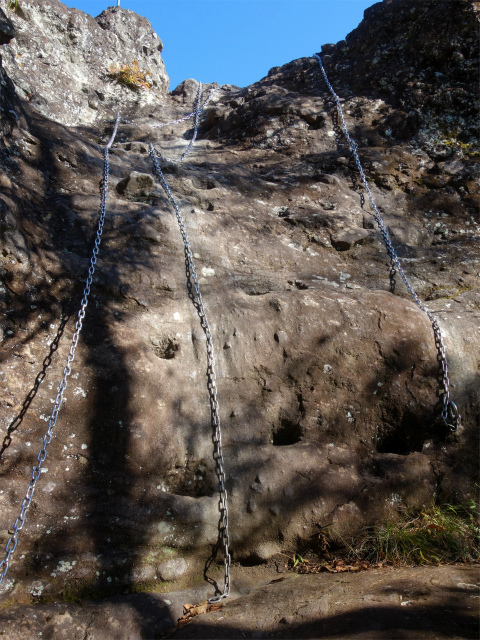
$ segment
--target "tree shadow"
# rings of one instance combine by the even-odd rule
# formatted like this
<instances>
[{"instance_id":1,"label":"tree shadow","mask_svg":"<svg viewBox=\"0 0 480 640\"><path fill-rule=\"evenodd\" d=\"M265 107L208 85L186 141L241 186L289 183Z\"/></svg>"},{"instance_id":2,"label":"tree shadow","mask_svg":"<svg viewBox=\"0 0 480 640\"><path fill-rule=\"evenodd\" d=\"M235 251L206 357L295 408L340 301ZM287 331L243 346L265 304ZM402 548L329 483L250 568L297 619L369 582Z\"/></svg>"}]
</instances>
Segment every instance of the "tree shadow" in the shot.
<instances>
[{"instance_id":1,"label":"tree shadow","mask_svg":"<svg viewBox=\"0 0 480 640\"><path fill-rule=\"evenodd\" d=\"M254 622L240 626L224 625L221 621L216 623L202 623L201 617L174 633L171 637L178 638L220 639L235 638L242 639L247 637L260 638L333 638L350 638L364 633L366 637L379 640L421 637L455 638L459 637L473 639L478 637L479 628L477 616L466 614L462 605L453 604L449 601L448 606L434 605L413 608L409 606L408 611L402 611L400 607L385 606L370 606L353 609L346 613L326 616L310 622L292 622L285 624L278 624L264 631L260 631Z\"/></svg>"},{"instance_id":2,"label":"tree shadow","mask_svg":"<svg viewBox=\"0 0 480 640\"><path fill-rule=\"evenodd\" d=\"M49 352L43 361L41 371L38 372L33 385L22 404L21 410L15 417L7 428L7 433L0 448L0 460L5 450L12 444L12 435L21 425L25 416L37 394L40 385L45 379L48 369L52 363L52 359L57 350L66 325L70 318L69 314L62 316L54 339L50 345Z\"/></svg>"}]
</instances>

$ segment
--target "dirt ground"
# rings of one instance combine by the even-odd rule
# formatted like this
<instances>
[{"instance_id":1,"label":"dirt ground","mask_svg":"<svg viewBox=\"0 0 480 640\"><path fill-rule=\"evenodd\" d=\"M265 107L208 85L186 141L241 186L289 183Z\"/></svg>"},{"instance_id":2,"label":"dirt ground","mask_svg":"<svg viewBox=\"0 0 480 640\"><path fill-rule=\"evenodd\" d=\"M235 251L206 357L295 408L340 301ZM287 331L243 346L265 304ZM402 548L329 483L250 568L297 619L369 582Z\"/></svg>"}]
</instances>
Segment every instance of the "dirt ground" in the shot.
<instances>
[{"instance_id":1,"label":"dirt ground","mask_svg":"<svg viewBox=\"0 0 480 640\"><path fill-rule=\"evenodd\" d=\"M197 605L213 594L209 584L198 589L164 593L145 593L120 596L100 601L4 606L0 613L0 635L11 640L60 640L151 640L165 637L206 639L235 638L279 638L408 639L423 640L479 638L480 565L447 565L449 566L375 569L358 573L325 573L305 575L276 572L258 568L232 568L232 596L218 608L201 613L179 627L176 622L184 615L184 605Z\"/></svg>"}]
</instances>

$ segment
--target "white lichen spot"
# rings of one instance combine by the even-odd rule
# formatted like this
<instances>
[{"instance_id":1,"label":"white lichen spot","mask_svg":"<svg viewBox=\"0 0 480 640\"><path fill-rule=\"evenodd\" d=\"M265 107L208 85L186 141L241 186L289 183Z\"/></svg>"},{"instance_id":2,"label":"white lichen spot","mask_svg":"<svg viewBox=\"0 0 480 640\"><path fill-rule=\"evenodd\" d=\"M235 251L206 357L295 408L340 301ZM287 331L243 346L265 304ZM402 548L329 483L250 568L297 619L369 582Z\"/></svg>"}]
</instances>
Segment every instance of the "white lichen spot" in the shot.
<instances>
[{"instance_id":1,"label":"white lichen spot","mask_svg":"<svg viewBox=\"0 0 480 640\"><path fill-rule=\"evenodd\" d=\"M72 570L74 565L71 562L67 561L60 560L57 569L58 572L64 573L68 572Z\"/></svg>"},{"instance_id":2,"label":"white lichen spot","mask_svg":"<svg viewBox=\"0 0 480 640\"><path fill-rule=\"evenodd\" d=\"M352 423L356 420L355 419L352 415L351 412L348 411L346 415L347 417L348 422Z\"/></svg>"},{"instance_id":3,"label":"white lichen spot","mask_svg":"<svg viewBox=\"0 0 480 640\"><path fill-rule=\"evenodd\" d=\"M180 314L179 312L175 312L173 315L173 318L175 321L179 321L180 319Z\"/></svg>"},{"instance_id":4,"label":"white lichen spot","mask_svg":"<svg viewBox=\"0 0 480 640\"><path fill-rule=\"evenodd\" d=\"M201 270L202 275L205 277L210 277L215 275L215 271L213 268L207 267L203 267Z\"/></svg>"},{"instance_id":5,"label":"white lichen spot","mask_svg":"<svg viewBox=\"0 0 480 640\"><path fill-rule=\"evenodd\" d=\"M41 596L45 587L43 583L39 582L34 582L36 583L33 583L29 591L29 593L33 596L37 596L35 597Z\"/></svg>"},{"instance_id":6,"label":"white lichen spot","mask_svg":"<svg viewBox=\"0 0 480 640\"><path fill-rule=\"evenodd\" d=\"M158 523L157 528L159 534L164 535L169 534L172 528L171 525L167 522L166 521L162 521Z\"/></svg>"},{"instance_id":7,"label":"white lichen spot","mask_svg":"<svg viewBox=\"0 0 480 640\"><path fill-rule=\"evenodd\" d=\"M107 577L107 582L111 583L112 582L112 578L111 577Z\"/></svg>"},{"instance_id":8,"label":"white lichen spot","mask_svg":"<svg viewBox=\"0 0 480 640\"><path fill-rule=\"evenodd\" d=\"M323 367L323 373L333 373L333 368L331 364L324 364Z\"/></svg>"},{"instance_id":9,"label":"white lichen spot","mask_svg":"<svg viewBox=\"0 0 480 640\"><path fill-rule=\"evenodd\" d=\"M73 390L73 395L77 396L81 395L82 397L86 398L86 392L79 386Z\"/></svg>"},{"instance_id":10,"label":"white lichen spot","mask_svg":"<svg viewBox=\"0 0 480 640\"><path fill-rule=\"evenodd\" d=\"M82 450L86 450L88 447L88 445L86 444L82 444L81 447Z\"/></svg>"},{"instance_id":11,"label":"white lichen spot","mask_svg":"<svg viewBox=\"0 0 480 640\"><path fill-rule=\"evenodd\" d=\"M391 499L387 500L388 504L393 507L398 504L402 504L402 500L399 494L393 493L390 498Z\"/></svg>"}]
</instances>

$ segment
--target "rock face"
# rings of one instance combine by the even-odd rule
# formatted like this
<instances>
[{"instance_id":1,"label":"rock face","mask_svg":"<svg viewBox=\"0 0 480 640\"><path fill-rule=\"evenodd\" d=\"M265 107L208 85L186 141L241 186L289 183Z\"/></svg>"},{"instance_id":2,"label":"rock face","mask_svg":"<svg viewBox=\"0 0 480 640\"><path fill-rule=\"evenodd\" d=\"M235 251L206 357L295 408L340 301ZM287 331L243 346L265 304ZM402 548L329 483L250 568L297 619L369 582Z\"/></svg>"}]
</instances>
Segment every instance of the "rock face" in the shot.
<instances>
[{"instance_id":1,"label":"rock face","mask_svg":"<svg viewBox=\"0 0 480 640\"><path fill-rule=\"evenodd\" d=\"M1 115L0 122L0 139L3 139L11 130L11 125L17 119L15 109L19 102L16 96L13 84L3 67L3 62L0 54L0 84L1 88L0 95L0 111ZM14 31L12 23L6 14L0 8L0 44L8 44L14 36Z\"/></svg>"},{"instance_id":2,"label":"rock face","mask_svg":"<svg viewBox=\"0 0 480 640\"><path fill-rule=\"evenodd\" d=\"M439 319L447 343L451 394L464 415L461 431L451 436L438 420L438 362L430 321L413 303L399 277L392 276L384 245L362 196L358 174L343 142L317 62L308 57L271 70L266 78L245 89L225 85L216 94L202 118L199 139L185 163L163 162L166 177L183 211L213 338L229 500L232 554L235 561L264 562L279 551L290 552L328 528L335 540L350 540L361 528L438 501L460 502L472 497L477 464L480 274L477 168L479 159L473 143L459 135L439 156L440 122L422 107L409 130L385 125L410 117L387 84L376 86L373 75L348 75L362 46L386 74L392 57L404 78L428 76L422 100L437 93L437 81L459 49L468 73L479 64L468 44L477 23L476 2L435 1L435 15L454 15L430 35L450 52L416 64L408 43L430 20L423 2L388 1L374 7L344 45L328 46L324 61L339 94L375 197L411 283ZM204 332L187 293L183 247L175 216L154 176L146 148L152 140L166 158L180 158L192 133L189 124L154 127L191 111L197 84L187 80L168 96L158 79L159 105L136 104L139 95L126 88L118 98L123 109L131 111L136 124L122 124L111 154L110 196L95 279L63 406L7 582L10 602L133 589L141 583L162 589L163 580L186 580L200 574L218 536L218 499L213 460ZM71 114L86 114L85 96L77 84L68 107L24 100L17 72L12 73L22 100L13 123L2 110L4 156L2 182L2 383L1 536L7 542L31 475L65 363L88 268L99 207L98 184L103 172L101 144L112 132L100 118L92 128L64 126ZM108 10L95 21L52 0L42 3L22 2L24 27L40 45L22 44L22 58L53 45L66 22L54 16L73 16L78 26L72 56L83 56L82 41L95 35L106 52L124 20L155 43L148 23L131 12ZM369 40L370 27L380 30L383 23L395 34L389 50ZM445 90L437 107L443 122L462 115ZM476 100L468 74L454 86ZM45 30L34 16L42 14L60 28ZM418 20L409 32L405 5L415 10ZM58 67L45 74L42 89L57 78ZM96 75L100 92L119 91Z\"/></svg>"},{"instance_id":3,"label":"rock face","mask_svg":"<svg viewBox=\"0 0 480 640\"><path fill-rule=\"evenodd\" d=\"M16 87L18 95L40 113L65 125L74 126L93 123L99 116L121 107L134 108L139 105L157 102L167 94L169 82L160 53L163 48L162 42L146 19L131 11L115 7L108 8L95 19L79 10L70 9L57 0L22 0L14 11L8 9L10 2L3 0L0 4L9 15L15 27L15 38L3 49L5 66ZM109 73L111 67L132 66L136 59L140 70L149 74L147 79L151 86L150 90L134 91L117 82Z\"/></svg>"}]
</instances>

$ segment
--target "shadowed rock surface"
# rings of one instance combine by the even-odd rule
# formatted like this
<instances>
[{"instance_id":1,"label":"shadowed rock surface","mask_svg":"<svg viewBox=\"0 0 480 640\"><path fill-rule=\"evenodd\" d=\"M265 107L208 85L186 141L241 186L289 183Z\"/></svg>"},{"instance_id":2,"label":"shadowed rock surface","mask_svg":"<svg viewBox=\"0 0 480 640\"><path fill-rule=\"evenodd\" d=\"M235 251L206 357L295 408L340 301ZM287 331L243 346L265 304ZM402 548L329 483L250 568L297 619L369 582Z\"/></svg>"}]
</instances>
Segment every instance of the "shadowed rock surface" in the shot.
<instances>
[{"instance_id":1,"label":"shadowed rock surface","mask_svg":"<svg viewBox=\"0 0 480 640\"><path fill-rule=\"evenodd\" d=\"M338 541L349 541L363 528L438 501L458 503L471 499L478 465L480 302L478 147L473 135L476 96L478 3L462 0L412 1L386 0L367 11L365 19L343 44L324 46L326 70L340 97L375 197L412 285L439 320L447 344L451 393L463 416L462 430L452 436L438 419L438 361L429 319L413 303L400 279L392 283L388 257L367 205L316 61L307 57L270 70L268 76L247 88L221 86L202 117L199 138L185 163L165 162L165 174L184 214L214 341L234 561L259 565L280 551L292 551L327 527ZM202 579L203 567L218 537L218 497L213 462L204 334L187 293L183 249L175 216L153 176L147 146L152 140L167 158L180 158L193 132L189 123L153 128L191 111L198 84L188 79L169 95L157 38L146 20L124 9L108 9L95 20L54 0L28 0L14 14L0 1L15 29L15 38L2 47L1 158L2 304L1 422L6 438L1 449L0 538L6 544L28 484L62 374L87 273L98 214L103 145L109 137L113 112L128 113L137 124L122 124L112 150L109 203L95 281L62 410L28 517L9 571L3 602L25 604L42 600L189 586ZM150 91L137 92L110 83L104 69L134 55L156 83ZM38 52L54 49L72 68L38 62ZM85 85L106 97L92 108ZM11 38L11 25L1 17L0 32ZM28 98L27 79L35 78L35 93ZM92 45L106 53L92 60Z\"/></svg>"},{"instance_id":2,"label":"shadowed rock surface","mask_svg":"<svg viewBox=\"0 0 480 640\"><path fill-rule=\"evenodd\" d=\"M176 622L183 614L183 605L202 600L206 594L205 589L189 590L180 592L135 594L115 597L98 603L91 601L30 606L14 606L0 614L2 625L9 630L10 640L29 640L34 637L76 640L131 640L162 637L207 639L246 638L357 638L364 640L398 638L436 640L444 638L478 639L478 601L480 588L478 566L444 566L375 570L363 574L319 575L300 576L290 574L283 579L276 574L264 575L261 581L248 581L246 576L237 576L237 588L223 607L193 618L188 624L171 634Z\"/></svg>"}]
</instances>

